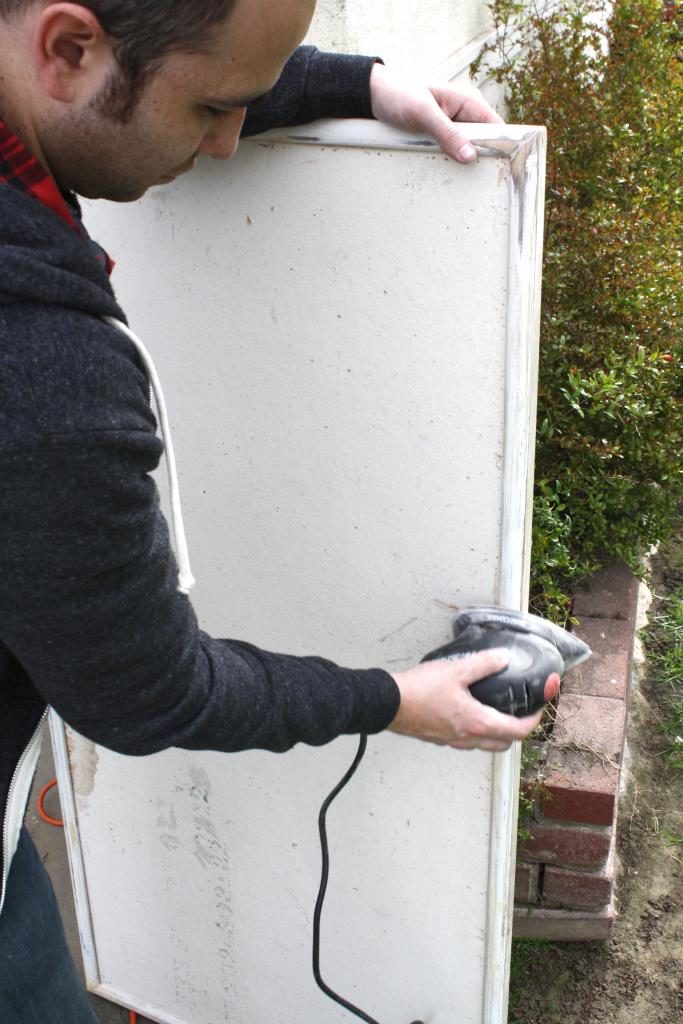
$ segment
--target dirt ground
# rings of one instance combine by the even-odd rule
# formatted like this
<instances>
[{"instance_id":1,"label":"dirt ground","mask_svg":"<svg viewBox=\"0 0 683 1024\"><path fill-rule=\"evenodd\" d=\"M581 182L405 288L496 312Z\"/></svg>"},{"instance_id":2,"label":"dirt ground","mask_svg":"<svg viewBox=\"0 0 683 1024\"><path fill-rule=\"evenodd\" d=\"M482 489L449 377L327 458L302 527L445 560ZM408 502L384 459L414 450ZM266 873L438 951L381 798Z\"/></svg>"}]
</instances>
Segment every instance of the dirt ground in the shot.
<instances>
[{"instance_id":1,"label":"dirt ground","mask_svg":"<svg viewBox=\"0 0 683 1024\"><path fill-rule=\"evenodd\" d=\"M672 841L671 836L683 838L683 772L672 769L661 756L665 741L660 729L663 713L661 695L644 669L635 684L630 710L628 763L625 774L626 790L621 804L618 843L621 871L617 892L619 915L608 942L524 945L511 994L510 1022L516 1024L683 1024L683 844ZM671 587L683 588L683 539L662 548L662 554L653 559L651 587L654 599L649 614L656 613L658 601Z\"/></svg>"}]
</instances>

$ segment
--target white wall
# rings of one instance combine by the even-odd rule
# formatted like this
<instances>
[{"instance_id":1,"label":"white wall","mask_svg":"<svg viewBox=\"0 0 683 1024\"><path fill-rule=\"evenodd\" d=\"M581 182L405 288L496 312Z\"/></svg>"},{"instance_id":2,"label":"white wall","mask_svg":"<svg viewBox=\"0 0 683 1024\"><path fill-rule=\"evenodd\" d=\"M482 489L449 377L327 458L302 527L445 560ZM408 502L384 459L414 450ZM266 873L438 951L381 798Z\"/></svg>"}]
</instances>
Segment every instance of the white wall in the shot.
<instances>
[{"instance_id":1,"label":"white wall","mask_svg":"<svg viewBox=\"0 0 683 1024\"><path fill-rule=\"evenodd\" d=\"M386 63L404 70L426 73L446 60L452 54L489 29L490 20L487 4L480 0L357 0L319 0L316 14L308 39L322 48L345 52L359 52L382 57Z\"/></svg>"}]
</instances>

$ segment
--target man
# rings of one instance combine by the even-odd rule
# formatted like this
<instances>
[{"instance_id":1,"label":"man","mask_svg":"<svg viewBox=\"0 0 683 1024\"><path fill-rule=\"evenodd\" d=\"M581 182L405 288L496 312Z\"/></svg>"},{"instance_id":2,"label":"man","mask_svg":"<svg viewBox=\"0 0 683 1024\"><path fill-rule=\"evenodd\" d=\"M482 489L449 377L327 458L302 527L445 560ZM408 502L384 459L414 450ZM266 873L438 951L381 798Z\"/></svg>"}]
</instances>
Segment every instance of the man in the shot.
<instances>
[{"instance_id":1,"label":"man","mask_svg":"<svg viewBox=\"0 0 683 1024\"><path fill-rule=\"evenodd\" d=\"M242 133L323 116L376 116L395 124L431 131L452 157L468 163L475 155L450 119L499 120L476 93L410 84L371 59L326 55L300 45L313 13L314 0L94 0L79 4L41 0L0 0L0 685L0 810L3 822L0 931L0 1016L15 1023L94 1022L66 952L50 889L21 823L38 751L45 706L51 704L83 735L125 754L144 755L172 746L232 751L258 747L282 752L298 742L322 744L342 734L387 729L440 744L501 751L536 725L540 716L519 720L499 714L473 700L466 687L505 665L504 653L489 652L455 664L433 662L392 676L380 669L352 671L323 660L270 654L245 643L212 639L199 630L188 598L177 588L177 571L150 475L161 457L143 363L118 323L125 321L109 284L107 256L85 235L74 195L128 201L192 168L199 154L228 160Z\"/></svg>"}]
</instances>

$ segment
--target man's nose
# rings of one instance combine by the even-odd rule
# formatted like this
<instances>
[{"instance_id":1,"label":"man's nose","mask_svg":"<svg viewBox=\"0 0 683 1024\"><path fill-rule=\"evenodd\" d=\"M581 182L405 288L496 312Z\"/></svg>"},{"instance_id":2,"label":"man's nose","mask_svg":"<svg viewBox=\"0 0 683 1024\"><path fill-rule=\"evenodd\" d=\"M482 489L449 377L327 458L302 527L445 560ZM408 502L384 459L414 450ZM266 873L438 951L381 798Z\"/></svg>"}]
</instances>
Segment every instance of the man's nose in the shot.
<instances>
[{"instance_id":1,"label":"man's nose","mask_svg":"<svg viewBox=\"0 0 683 1024\"><path fill-rule=\"evenodd\" d=\"M246 114L246 107L240 107L226 113L209 128L200 144L199 151L215 159L229 159L237 149L240 134Z\"/></svg>"}]
</instances>

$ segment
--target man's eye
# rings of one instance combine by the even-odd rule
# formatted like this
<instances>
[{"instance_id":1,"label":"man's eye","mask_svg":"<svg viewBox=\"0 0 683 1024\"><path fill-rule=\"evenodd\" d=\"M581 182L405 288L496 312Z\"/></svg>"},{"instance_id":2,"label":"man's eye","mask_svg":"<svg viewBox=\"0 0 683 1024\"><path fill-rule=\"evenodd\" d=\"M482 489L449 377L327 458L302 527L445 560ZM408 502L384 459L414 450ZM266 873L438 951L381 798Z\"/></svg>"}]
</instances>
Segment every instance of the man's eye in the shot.
<instances>
[{"instance_id":1,"label":"man's eye","mask_svg":"<svg viewBox=\"0 0 683 1024\"><path fill-rule=\"evenodd\" d=\"M206 104L205 109L209 114L213 118L219 118L224 117L230 112L226 110L214 107Z\"/></svg>"}]
</instances>

